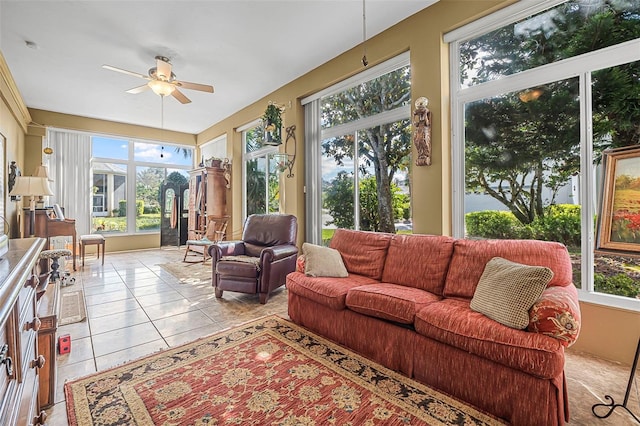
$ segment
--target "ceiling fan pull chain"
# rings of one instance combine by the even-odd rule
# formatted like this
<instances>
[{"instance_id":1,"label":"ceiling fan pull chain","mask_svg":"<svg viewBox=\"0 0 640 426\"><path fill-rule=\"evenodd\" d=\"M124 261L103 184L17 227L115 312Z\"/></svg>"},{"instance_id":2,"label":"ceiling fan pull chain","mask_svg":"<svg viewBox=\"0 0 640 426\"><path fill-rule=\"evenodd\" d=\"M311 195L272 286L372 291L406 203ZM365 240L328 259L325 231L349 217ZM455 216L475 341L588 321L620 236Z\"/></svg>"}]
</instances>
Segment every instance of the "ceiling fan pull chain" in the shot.
<instances>
[{"instance_id":1,"label":"ceiling fan pull chain","mask_svg":"<svg viewBox=\"0 0 640 426\"><path fill-rule=\"evenodd\" d=\"M164 130L164 100L165 96L161 96L161 134ZM161 150L160 158L164 158L164 145L163 147L162 145Z\"/></svg>"}]
</instances>

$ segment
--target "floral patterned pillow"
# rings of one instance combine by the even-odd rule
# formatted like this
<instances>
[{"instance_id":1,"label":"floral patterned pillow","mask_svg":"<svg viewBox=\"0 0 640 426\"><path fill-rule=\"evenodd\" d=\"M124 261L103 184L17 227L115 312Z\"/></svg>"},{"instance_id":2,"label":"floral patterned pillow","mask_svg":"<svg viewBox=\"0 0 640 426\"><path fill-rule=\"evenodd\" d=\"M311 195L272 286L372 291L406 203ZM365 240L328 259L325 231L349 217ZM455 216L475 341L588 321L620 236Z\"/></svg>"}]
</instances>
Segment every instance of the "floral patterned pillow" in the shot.
<instances>
[{"instance_id":1,"label":"floral patterned pillow","mask_svg":"<svg viewBox=\"0 0 640 426\"><path fill-rule=\"evenodd\" d=\"M548 287L529 311L530 320L527 330L547 335L558 339L565 347L569 347L576 341L579 334L581 323L580 309L578 303L577 292L573 286L568 287Z\"/></svg>"},{"instance_id":2,"label":"floral patterned pillow","mask_svg":"<svg viewBox=\"0 0 640 426\"><path fill-rule=\"evenodd\" d=\"M299 256L298 257L296 261L296 272L305 273L305 260L306 262L305 255L303 254Z\"/></svg>"}]
</instances>

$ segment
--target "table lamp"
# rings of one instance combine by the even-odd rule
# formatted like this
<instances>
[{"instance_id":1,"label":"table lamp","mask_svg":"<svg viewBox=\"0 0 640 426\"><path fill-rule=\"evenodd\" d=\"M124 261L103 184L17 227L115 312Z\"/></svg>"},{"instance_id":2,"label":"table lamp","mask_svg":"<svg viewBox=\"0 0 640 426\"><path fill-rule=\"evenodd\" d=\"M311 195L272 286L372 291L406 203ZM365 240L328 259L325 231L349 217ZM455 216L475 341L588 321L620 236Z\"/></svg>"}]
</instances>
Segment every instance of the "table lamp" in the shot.
<instances>
[{"instance_id":1,"label":"table lamp","mask_svg":"<svg viewBox=\"0 0 640 426\"><path fill-rule=\"evenodd\" d=\"M18 195L23 196L30 196L29 215L30 215L29 236L32 237L35 235L35 197L53 195L53 193L49 186L48 179L43 177L18 176L14 186L9 195L16 196Z\"/></svg>"}]
</instances>

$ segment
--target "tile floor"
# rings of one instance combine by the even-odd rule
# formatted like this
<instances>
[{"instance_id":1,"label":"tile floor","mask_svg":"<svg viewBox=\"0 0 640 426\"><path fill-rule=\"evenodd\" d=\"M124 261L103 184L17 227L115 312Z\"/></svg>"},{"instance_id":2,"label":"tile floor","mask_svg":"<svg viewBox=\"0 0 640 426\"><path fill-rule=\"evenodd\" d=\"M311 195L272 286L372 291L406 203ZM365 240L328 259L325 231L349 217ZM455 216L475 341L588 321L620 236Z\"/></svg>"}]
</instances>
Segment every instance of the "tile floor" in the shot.
<instances>
[{"instance_id":1,"label":"tile floor","mask_svg":"<svg viewBox=\"0 0 640 426\"><path fill-rule=\"evenodd\" d=\"M287 292L284 288L274 293L266 305L260 305L257 296L226 292L223 299L215 299L210 283L184 283L161 268L158 264L182 261L183 250L168 249L115 253L107 253L104 267L99 260L87 258L85 267L75 272L76 282L73 286L63 287L61 291L72 291L79 288L84 288L88 319L82 322L59 327L57 335L70 334L72 339L72 353L57 356L57 388L54 406L47 411L49 426L67 426L67 420L63 386L65 381L109 368L168 347L172 347L268 314L287 315L286 304ZM617 409L609 419L600 420L591 415L591 406L602 400L603 395L611 394L617 402L622 401L628 378L629 366L620 365L568 350L566 367L572 418L571 425L616 425L637 424L623 410ZM637 386L630 405L635 412L640 412Z\"/></svg>"}]
</instances>

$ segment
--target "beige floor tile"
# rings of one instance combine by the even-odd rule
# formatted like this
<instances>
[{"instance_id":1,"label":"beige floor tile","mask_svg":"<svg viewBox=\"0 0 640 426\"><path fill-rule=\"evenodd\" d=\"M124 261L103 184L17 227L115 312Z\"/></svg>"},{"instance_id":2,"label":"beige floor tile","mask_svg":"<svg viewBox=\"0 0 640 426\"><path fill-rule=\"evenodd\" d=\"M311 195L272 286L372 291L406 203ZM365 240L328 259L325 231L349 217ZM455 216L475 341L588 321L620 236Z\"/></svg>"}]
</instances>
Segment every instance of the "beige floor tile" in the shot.
<instances>
[{"instance_id":1,"label":"beige floor tile","mask_svg":"<svg viewBox=\"0 0 640 426\"><path fill-rule=\"evenodd\" d=\"M174 291L174 288L170 285L166 283L162 282L163 283L159 283L150 285L131 287L129 291L135 296L133 297L139 297L147 295L170 291Z\"/></svg>"},{"instance_id":2,"label":"beige floor tile","mask_svg":"<svg viewBox=\"0 0 640 426\"><path fill-rule=\"evenodd\" d=\"M138 303L143 307L147 307L163 303L174 301L185 300L185 299L180 293L175 290L171 290L158 293L137 297Z\"/></svg>"},{"instance_id":3,"label":"beige floor tile","mask_svg":"<svg viewBox=\"0 0 640 426\"><path fill-rule=\"evenodd\" d=\"M151 322L148 322L119 329L92 336L95 356L98 357L160 339L162 338Z\"/></svg>"},{"instance_id":4,"label":"beige floor tile","mask_svg":"<svg viewBox=\"0 0 640 426\"><path fill-rule=\"evenodd\" d=\"M86 318L84 321L76 323L65 325L58 327L57 334L59 336L67 334L71 335L73 339L78 339L90 336L89 324Z\"/></svg>"},{"instance_id":5,"label":"beige floor tile","mask_svg":"<svg viewBox=\"0 0 640 426\"><path fill-rule=\"evenodd\" d=\"M149 318L153 321L163 318L169 317L191 311L199 310L199 303L190 301L185 299L182 299L177 301L172 301L145 307L144 310Z\"/></svg>"},{"instance_id":6,"label":"beige floor tile","mask_svg":"<svg viewBox=\"0 0 640 426\"><path fill-rule=\"evenodd\" d=\"M107 332L143 323L151 321L150 319L142 308L139 308L123 312L90 319L90 327L92 335L96 335Z\"/></svg>"},{"instance_id":7,"label":"beige floor tile","mask_svg":"<svg viewBox=\"0 0 640 426\"><path fill-rule=\"evenodd\" d=\"M85 301L87 306L99 305L107 303L119 301L127 299L132 299L133 295L126 289L120 289L122 290L113 291L100 294L88 295L85 294Z\"/></svg>"},{"instance_id":8,"label":"beige floor tile","mask_svg":"<svg viewBox=\"0 0 640 426\"><path fill-rule=\"evenodd\" d=\"M66 413L66 403L63 401L57 403L47 411L48 416L46 421L47 425L52 426L68 426L67 414Z\"/></svg>"},{"instance_id":9,"label":"beige floor tile","mask_svg":"<svg viewBox=\"0 0 640 426\"><path fill-rule=\"evenodd\" d=\"M153 324L164 338L198 328L207 325L213 325L215 322L200 311L192 311L160 319L153 321Z\"/></svg>"},{"instance_id":10,"label":"beige floor tile","mask_svg":"<svg viewBox=\"0 0 640 426\"><path fill-rule=\"evenodd\" d=\"M85 296L100 295L111 292L116 291L124 291L128 289L122 281L118 283L113 283L105 284L90 286L91 287L84 286L84 292Z\"/></svg>"},{"instance_id":11,"label":"beige floor tile","mask_svg":"<svg viewBox=\"0 0 640 426\"><path fill-rule=\"evenodd\" d=\"M90 318L95 318L140 308L140 306L136 300L132 298L122 300L100 304L87 307L87 316Z\"/></svg>"}]
</instances>

